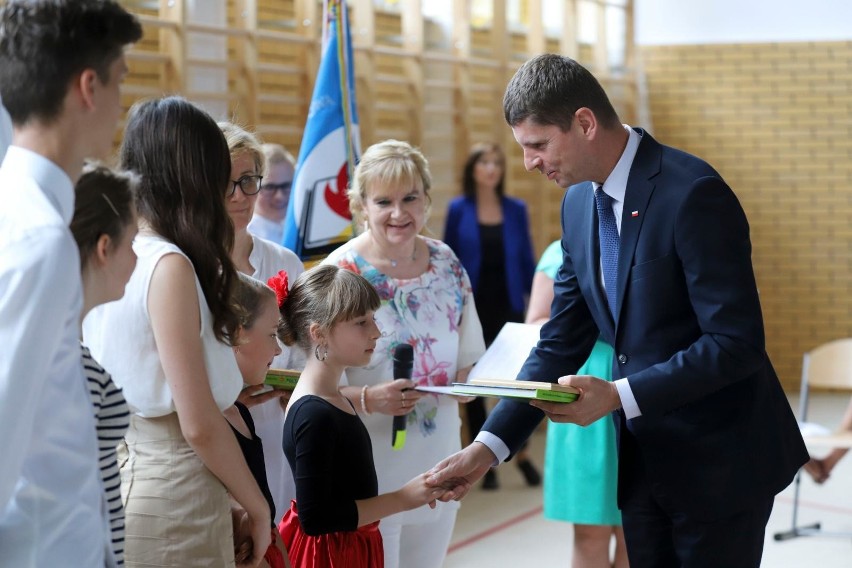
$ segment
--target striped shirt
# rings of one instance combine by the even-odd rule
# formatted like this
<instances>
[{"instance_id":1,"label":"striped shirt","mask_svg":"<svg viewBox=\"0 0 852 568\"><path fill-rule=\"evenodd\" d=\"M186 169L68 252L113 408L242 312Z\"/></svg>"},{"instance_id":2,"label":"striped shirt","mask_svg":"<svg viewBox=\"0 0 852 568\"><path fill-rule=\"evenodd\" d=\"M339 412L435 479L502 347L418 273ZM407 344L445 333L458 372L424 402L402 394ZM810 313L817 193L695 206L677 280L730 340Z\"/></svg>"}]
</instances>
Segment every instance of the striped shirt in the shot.
<instances>
[{"instance_id":1,"label":"striped shirt","mask_svg":"<svg viewBox=\"0 0 852 568\"><path fill-rule=\"evenodd\" d=\"M117 566L124 566L124 540L125 522L120 490L121 483L116 450L117 445L122 441L129 427L130 413L121 389L114 384L110 375L91 355L88 348L81 344L82 360L95 416L99 450L99 465L106 499L112 537L112 546Z\"/></svg>"}]
</instances>

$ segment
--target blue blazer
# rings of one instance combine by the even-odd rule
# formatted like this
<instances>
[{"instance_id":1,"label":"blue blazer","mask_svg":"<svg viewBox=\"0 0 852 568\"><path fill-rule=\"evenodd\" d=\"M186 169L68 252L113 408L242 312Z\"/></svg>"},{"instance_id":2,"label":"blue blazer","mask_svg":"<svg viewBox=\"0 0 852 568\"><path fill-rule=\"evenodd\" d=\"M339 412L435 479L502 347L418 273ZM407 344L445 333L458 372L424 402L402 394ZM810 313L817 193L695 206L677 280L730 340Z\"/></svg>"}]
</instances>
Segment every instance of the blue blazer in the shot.
<instances>
[{"instance_id":1,"label":"blue blazer","mask_svg":"<svg viewBox=\"0 0 852 568\"><path fill-rule=\"evenodd\" d=\"M782 491L808 457L796 421L765 350L762 314L752 266L748 223L737 198L718 173L700 159L656 142L648 133L638 130L643 136L629 174L621 226L616 315L612 318L600 284L597 221L592 185L588 182L569 187L562 204L563 265L556 277L550 321L543 326L540 340L517 378L552 381L575 372L587 358L599 334L614 347L613 378L627 378L642 415L627 421L621 411L613 413L618 435L626 428L634 435L642 452L643 464L634 463L639 458L620 451L619 502L625 473L644 466L652 483L659 483L678 508L701 520L723 518ZM504 440L514 453L542 418L541 412L525 404L501 401L483 428Z\"/></svg>"},{"instance_id":2,"label":"blue blazer","mask_svg":"<svg viewBox=\"0 0 852 568\"><path fill-rule=\"evenodd\" d=\"M525 309L525 297L530 294L535 267L534 254L529 229L528 213L524 202L518 199L502 196L501 201L503 216L503 238L506 280L510 303L513 311L523 315ZM457 197L450 202L445 226L444 241L456 254L470 277L473 290L477 289L481 264L481 244L475 199L467 197Z\"/></svg>"}]
</instances>

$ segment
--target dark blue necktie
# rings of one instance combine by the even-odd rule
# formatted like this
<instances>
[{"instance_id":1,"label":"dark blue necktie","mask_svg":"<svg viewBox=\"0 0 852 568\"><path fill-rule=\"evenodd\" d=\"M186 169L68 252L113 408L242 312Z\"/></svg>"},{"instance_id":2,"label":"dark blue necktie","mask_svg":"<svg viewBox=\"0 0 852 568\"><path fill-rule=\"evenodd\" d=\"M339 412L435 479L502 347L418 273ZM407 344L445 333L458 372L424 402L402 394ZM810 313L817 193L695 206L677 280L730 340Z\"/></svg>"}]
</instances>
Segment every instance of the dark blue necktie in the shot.
<instances>
[{"instance_id":1,"label":"dark blue necktie","mask_svg":"<svg viewBox=\"0 0 852 568\"><path fill-rule=\"evenodd\" d=\"M619 251L619 235L614 214L612 208L613 199L599 188L595 190L595 198L598 215L599 233L600 255L607 299L611 313L614 320L616 309L616 286Z\"/></svg>"}]
</instances>

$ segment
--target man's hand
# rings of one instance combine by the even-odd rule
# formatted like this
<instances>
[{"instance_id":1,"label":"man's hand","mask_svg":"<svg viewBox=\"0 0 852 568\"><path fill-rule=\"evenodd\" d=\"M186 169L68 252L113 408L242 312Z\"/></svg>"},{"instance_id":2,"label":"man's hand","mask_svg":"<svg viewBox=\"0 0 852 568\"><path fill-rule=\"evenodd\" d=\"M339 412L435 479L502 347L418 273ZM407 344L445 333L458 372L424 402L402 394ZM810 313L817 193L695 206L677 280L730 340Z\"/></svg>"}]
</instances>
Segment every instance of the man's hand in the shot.
<instances>
[{"instance_id":1,"label":"man's hand","mask_svg":"<svg viewBox=\"0 0 852 568\"><path fill-rule=\"evenodd\" d=\"M592 423L622 406L616 386L610 382L590 375L570 375L559 378L558 383L562 385L571 386L580 390L579 398L572 403L555 403L536 400L531 401L530 404L542 410L550 421L564 423L566 422L586 426Z\"/></svg>"},{"instance_id":2,"label":"man's hand","mask_svg":"<svg viewBox=\"0 0 852 568\"><path fill-rule=\"evenodd\" d=\"M474 483L482 477L494 463L496 457L490 449L482 443L474 442L467 447L442 461L427 472L428 476L426 481L430 485L443 488L447 491L438 499L442 501L459 500L466 495Z\"/></svg>"}]
</instances>

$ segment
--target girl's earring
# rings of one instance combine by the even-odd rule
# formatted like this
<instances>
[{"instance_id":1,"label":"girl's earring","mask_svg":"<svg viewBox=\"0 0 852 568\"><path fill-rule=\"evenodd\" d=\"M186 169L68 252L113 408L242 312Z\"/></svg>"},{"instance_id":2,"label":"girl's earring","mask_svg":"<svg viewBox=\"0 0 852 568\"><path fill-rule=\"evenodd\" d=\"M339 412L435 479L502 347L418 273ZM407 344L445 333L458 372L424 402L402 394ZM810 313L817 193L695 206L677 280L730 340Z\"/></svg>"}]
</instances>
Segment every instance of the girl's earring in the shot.
<instances>
[{"instance_id":1,"label":"girl's earring","mask_svg":"<svg viewBox=\"0 0 852 568\"><path fill-rule=\"evenodd\" d=\"M323 349L325 350L321 356L319 350L320 346L318 343L315 348L315 350L314 354L316 359L321 362L326 360L328 355L328 351L327 347Z\"/></svg>"}]
</instances>

